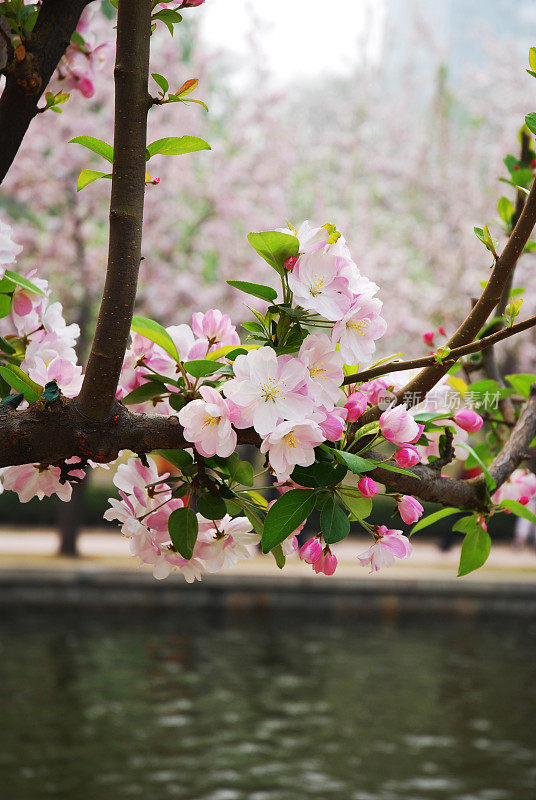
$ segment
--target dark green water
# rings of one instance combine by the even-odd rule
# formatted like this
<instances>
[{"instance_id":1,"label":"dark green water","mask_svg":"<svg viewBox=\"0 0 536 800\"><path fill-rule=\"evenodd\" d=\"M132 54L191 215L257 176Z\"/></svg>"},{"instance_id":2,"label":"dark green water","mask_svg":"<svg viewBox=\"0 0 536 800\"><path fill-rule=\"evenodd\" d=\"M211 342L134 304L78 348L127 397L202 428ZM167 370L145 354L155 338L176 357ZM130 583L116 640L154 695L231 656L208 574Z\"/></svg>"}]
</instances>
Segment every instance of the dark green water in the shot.
<instances>
[{"instance_id":1,"label":"dark green water","mask_svg":"<svg viewBox=\"0 0 536 800\"><path fill-rule=\"evenodd\" d=\"M493 621L424 617L395 622L369 618L345 623L318 620L314 615L207 617L189 610L188 619L132 614L117 616L102 612L77 616L28 613L0 622L0 683L1 701L0 796L2 800L103 800L183 798L191 800L298 800L310 798L360 800L528 800L536 797L536 623L502 617Z\"/></svg>"}]
</instances>

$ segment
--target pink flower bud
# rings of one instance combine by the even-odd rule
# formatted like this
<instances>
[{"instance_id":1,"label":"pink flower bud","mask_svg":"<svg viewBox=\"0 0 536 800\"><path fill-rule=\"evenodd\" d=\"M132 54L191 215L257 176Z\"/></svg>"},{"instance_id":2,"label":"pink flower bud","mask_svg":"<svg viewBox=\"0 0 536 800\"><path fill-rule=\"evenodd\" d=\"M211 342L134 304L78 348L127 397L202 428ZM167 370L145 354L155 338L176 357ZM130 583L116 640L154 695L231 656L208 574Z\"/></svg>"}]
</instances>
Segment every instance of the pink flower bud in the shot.
<instances>
[{"instance_id":1,"label":"pink flower bud","mask_svg":"<svg viewBox=\"0 0 536 800\"><path fill-rule=\"evenodd\" d=\"M336 569L337 565L337 559L335 555L329 550L328 552L324 554L323 561L323 571L325 575L333 575Z\"/></svg>"},{"instance_id":2,"label":"pink flower bud","mask_svg":"<svg viewBox=\"0 0 536 800\"><path fill-rule=\"evenodd\" d=\"M367 396L358 391L356 391L349 395L344 407L348 410L347 421L354 422L363 414L367 406Z\"/></svg>"},{"instance_id":3,"label":"pink flower bud","mask_svg":"<svg viewBox=\"0 0 536 800\"><path fill-rule=\"evenodd\" d=\"M453 420L459 427L468 432L471 433L479 431L483 424L483 418L472 409L463 409L456 412L453 416Z\"/></svg>"},{"instance_id":4,"label":"pink flower bud","mask_svg":"<svg viewBox=\"0 0 536 800\"><path fill-rule=\"evenodd\" d=\"M160 181L160 177L156 177L150 181L154 185L158 185Z\"/></svg>"},{"instance_id":5,"label":"pink flower bud","mask_svg":"<svg viewBox=\"0 0 536 800\"><path fill-rule=\"evenodd\" d=\"M284 268L290 271L294 268L299 258L292 256L285 260L283 264Z\"/></svg>"},{"instance_id":6,"label":"pink flower bud","mask_svg":"<svg viewBox=\"0 0 536 800\"><path fill-rule=\"evenodd\" d=\"M404 468L411 467L421 462L421 456L415 447L408 444L396 451L394 455L394 459L398 466Z\"/></svg>"},{"instance_id":7,"label":"pink flower bud","mask_svg":"<svg viewBox=\"0 0 536 800\"><path fill-rule=\"evenodd\" d=\"M364 477L358 482L357 487L359 491L364 498L370 498L374 496L374 494L378 493L378 489L374 480L368 477Z\"/></svg>"},{"instance_id":8,"label":"pink flower bud","mask_svg":"<svg viewBox=\"0 0 536 800\"><path fill-rule=\"evenodd\" d=\"M322 546L320 542L316 537L305 542L299 550L299 557L307 563L313 564L321 558L322 554Z\"/></svg>"},{"instance_id":9,"label":"pink flower bud","mask_svg":"<svg viewBox=\"0 0 536 800\"><path fill-rule=\"evenodd\" d=\"M441 325L438 329L438 333L443 336L446 336L446 331L444 327L442 326Z\"/></svg>"},{"instance_id":10,"label":"pink flower bud","mask_svg":"<svg viewBox=\"0 0 536 800\"><path fill-rule=\"evenodd\" d=\"M429 346L433 346L434 335L433 331L428 331L423 334L423 339L425 343Z\"/></svg>"},{"instance_id":11,"label":"pink flower bud","mask_svg":"<svg viewBox=\"0 0 536 800\"><path fill-rule=\"evenodd\" d=\"M327 440L333 442L341 440L343 437L346 425L345 421L347 418L347 409L346 408L335 407L332 412L326 413L326 418L323 422L319 423L322 433Z\"/></svg>"},{"instance_id":12,"label":"pink flower bud","mask_svg":"<svg viewBox=\"0 0 536 800\"><path fill-rule=\"evenodd\" d=\"M519 502L520 504L525 505L529 502L529 497L524 495L520 497Z\"/></svg>"},{"instance_id":13,"label":"pink flower bud","mask_svg":"<svg viewBox=\"0 0 536 800\"><path fill-rule=\"evenodd\" d=\"M199 6L205 2L205 0L183 0L179 8L184 8L195 7Z\"/></svg>"},{"instance_id":14,"label":"pink flower bud","mask_svg":"<svg viewBox=\"0 0 536 800\"><path fill-rule=\"evenodd\" d=\"M421 504L413 496L404 495L398 503L398 510L401 517L406 524L414 524L422 515L424 510Z\"/></svg>"}]
</instances>

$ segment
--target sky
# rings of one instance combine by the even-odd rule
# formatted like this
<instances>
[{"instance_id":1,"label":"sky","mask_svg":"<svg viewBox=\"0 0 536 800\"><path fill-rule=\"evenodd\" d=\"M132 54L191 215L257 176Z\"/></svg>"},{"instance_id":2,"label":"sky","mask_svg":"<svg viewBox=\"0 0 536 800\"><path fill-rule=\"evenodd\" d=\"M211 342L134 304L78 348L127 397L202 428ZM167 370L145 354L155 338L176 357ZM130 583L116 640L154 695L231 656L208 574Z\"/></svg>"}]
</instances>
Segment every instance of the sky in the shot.
<instances>
[{"instance_id":1,"label":"sky","mask_svg":"<svg viewBox=\"0 0 536 800\"><path fill-rule=\"evenodd\" d=\"M213 45L233 51L239 57L247 55L247 36L254 18L262 35L263 50L266 56L268 68L277 84L284 84L290 74L293 80L310 79L326 74L343 74L348 72L366 46L368 56L374 58L380 55L384 16L384 0L208 0L200 16L202 35ZM363 43L364 33L367 41Z\"/></svg>"}]
</instances>

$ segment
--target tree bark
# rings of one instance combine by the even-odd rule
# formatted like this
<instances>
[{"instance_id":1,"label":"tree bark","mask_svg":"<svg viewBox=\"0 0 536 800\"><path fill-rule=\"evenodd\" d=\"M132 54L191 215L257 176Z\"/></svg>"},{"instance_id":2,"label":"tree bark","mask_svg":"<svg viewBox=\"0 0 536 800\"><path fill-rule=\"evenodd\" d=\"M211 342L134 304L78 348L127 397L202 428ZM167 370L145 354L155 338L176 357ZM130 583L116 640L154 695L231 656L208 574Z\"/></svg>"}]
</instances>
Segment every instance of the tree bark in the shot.
<instances>
[{"instance_id":1,"label":"tree bark","mask_svg":"<svg viewBox=\"0 0 536 800\"><path fill-rule=\"evenodd\" d=\"M112 409L131 326L141 254L142 230L145 186L146 142L147 114L150 107L148 84L151 17L151 0L120 0L118 8L117 49L115 72L115 122L108 261L105 286L94 338L81 391L76 403L80 412L91 420L103 420L109 417Z\"/></svg>"},{"instance_id":2,"label":"tree bark","mask_svg":"<svg viewBox=\"0 0 536 800\"><path fill-rule=\"evenodd\" d=\"M11 166L31 122L38 112L37 105L70 41L72 34L76 28L82 13L91 0L44 0L33 31L26 46L28 62L32 58L33 79L37 79L35 92L30 93L23 88L19 74L20 66L12 73L7 74L5 87L0 100L0 183L2 182Z\"/></svg>"}]
</instances>

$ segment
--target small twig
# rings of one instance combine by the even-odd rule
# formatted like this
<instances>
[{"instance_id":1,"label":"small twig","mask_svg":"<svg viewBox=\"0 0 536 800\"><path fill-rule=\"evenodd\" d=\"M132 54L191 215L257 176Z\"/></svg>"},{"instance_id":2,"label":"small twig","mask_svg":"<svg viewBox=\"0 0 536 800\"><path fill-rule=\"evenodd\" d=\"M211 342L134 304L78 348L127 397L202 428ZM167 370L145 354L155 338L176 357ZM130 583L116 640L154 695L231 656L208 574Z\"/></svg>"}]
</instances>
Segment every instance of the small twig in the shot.
<instances>
[{"instance_id":1,"label":"small twig","mask_svg":"<svg viewBox=\"0 0 536 800\"><path fill-rule=\"evenodd\" d=\"M536 316L528 319L509 328L503 329L491 335L454 349L442 360L442 364L450 367L463 356L484 350L500 341L530 328L536 326ZM394 362L382 365L347 376L342 383L346 385L361 381L365 381L385 374L417 368L432 366L437 364L436 356L431 356L400 362Z\"/></svg>"}]
</instances>

